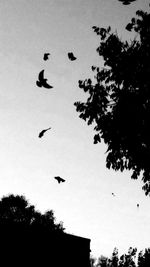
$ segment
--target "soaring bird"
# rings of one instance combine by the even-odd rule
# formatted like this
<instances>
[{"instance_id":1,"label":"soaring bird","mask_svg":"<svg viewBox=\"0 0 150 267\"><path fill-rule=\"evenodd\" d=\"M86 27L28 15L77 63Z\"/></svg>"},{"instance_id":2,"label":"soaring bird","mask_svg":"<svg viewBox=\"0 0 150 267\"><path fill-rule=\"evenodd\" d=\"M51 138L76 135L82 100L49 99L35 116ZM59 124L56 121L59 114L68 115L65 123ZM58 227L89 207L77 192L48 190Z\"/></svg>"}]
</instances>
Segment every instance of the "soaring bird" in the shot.
<instances>
[{"instance_id":1,"label":"soaring bird","mask_svg":"<svg viewBox=\"0 0 150 267\"><path fill-rule=\"evenodd\" d=\"M68 54L68 58L72 61L76 60L77 59L72 52L69 52Z\"/></svg>"},{"instance_id":2,"label":"soaring bird","mask_svg":"<svg viewBox=\"0 0 150 267\"><path fill-rule=\"evenodd\" d=\"M52 86L47 83L47 79L44 78L44 70L42 70L39 74L39 78L38 76L39 80L36 81L36 83L38 87L42 87L42 86L48 89L53 88L53 86Z\"/></svg>"},{"instance_id":3,"label":"soaring bird","mask_svg":"<svg viewBox=\"0 0 150 267\"><path fill-rule=\"evenodd\" d=\"M45 60L45 61L49 59L49 57L50 53L44 53L43 60Z\"/></svg>"},{"instance_id":4,"label":"soaring bird","mask_svg":"<svg viewBox=\"0 0 150 267\"><path fill-rule=\"evenodd\" d=\"M128 5L133 2L137 0L120 0L118 1L122 2L123 5Z\"/></svg>"},{"instance_id":5,"label":"soaring bird","mask_svg":"<svg viewBox=\"0 0 150 267\"><path fill-rule=\"evenodd\" d=\"M51 129L51 127L46 129L45 129L40 132L39 134L39 138L41 138L44 134L44 133L50 129Z\"/></svg>"},{"instance_id":6,"label":"soaring bird","mask_svg":"<svg viewBox=\"0 0 150 267\"><path fill-rule=\"evenodd\" d=\"M59 176L55 176L54 179L55 179L59 182L57 183L64 182L65 182L65 180Z\"/></svg>"}]
</instances>

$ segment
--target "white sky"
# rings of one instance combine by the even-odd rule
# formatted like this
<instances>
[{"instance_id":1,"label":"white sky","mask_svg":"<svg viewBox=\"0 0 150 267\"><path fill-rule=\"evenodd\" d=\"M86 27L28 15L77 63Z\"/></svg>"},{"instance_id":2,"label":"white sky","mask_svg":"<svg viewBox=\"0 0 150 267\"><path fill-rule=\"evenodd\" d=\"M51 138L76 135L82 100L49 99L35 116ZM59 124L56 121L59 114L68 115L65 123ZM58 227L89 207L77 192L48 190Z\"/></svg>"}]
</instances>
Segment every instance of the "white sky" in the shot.
<instances>
[{"instance_id":1,"label":"white sky","mask_svg":"<svg viewBox=\"0 0 150 267\"><path fill-rule=\"evenodd\" d=\"M124 6L116 0L0 0L0 123L1 127L0 136L0 197L9 193L22 194L39 210L43 212L52 208L58 221L63 221L67 232L85 237L90 238L92 254L97 257L102 254L107 256L111 255L114 247L118 248L120 253L126 252L131 245L143 249L149 246L150 226L150 199L143 194L141 181L131 181L129 172L119 173L105 168L106 148L104 144L93 145L93 127L87 126L85 122L79 118L73 102L87 98L78 86L78 80L93 77L91 65L101 65L101 60L96 52L99 42L98 36L92 31L92 26L111 26L116 29L122 38L129 38L129 33L123 29L138 9L148 10L148 0L140 0L128 6ZM54 89L50 90L38 88L35 83L39 72L45 68L45 75ZM69 61L66 54L72 50L78 59L74 62ZM66 179L65 183L59 185L52 177L59 175ZM39 140L38 135L41 130L49 127L53 127ZM50 61L43 61L43 52L51 52ZM116 197L111 196L112 192L116 193ZM140 206L138 210L137 206L138 202Z\"/></svg>"}]
</instances>

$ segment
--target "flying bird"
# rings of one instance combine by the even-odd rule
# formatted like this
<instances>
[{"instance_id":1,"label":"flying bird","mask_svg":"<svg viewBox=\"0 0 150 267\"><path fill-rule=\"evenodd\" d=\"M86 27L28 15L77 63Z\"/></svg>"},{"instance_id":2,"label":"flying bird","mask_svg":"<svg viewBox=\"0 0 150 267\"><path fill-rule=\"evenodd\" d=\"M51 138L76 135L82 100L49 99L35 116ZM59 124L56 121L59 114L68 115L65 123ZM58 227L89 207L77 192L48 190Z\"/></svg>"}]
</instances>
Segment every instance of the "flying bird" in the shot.
<instances>
[{"instance_id":1,"label":"flying bird","mask_svg":"<svg viewBox=\"0 0 150 267\"><path fill-rule=\"evenodd\" d=\"M139 204L137 204L137 208L139 208Z\"/></svg>"},{"instance_id":2,"label":"flying bird","mask_svg":"<svg viewBox=\"0 0 150 267\"><path fill-rule=\"evenodd\" d=\"M44 70L42 70L39 74L39 78L38 76L39 80L36 81L36 85L39 87L43 87L42 86L48 89L53 88L53 86L52 86L47 83L47 79L44 78Z\"/></svg>"},{"instance_id":3,"label":"flying bird","mask_svg":"<svg viewBox=\"0 0 150 267\"><path fill-rule=\"evenodd\" d=\"M137 0L120 0L118 1L122 2L123 5L128 5Z\"/></svg>"},{"instance_id":4,"label":"flying bird","mask_svg":"<svg viewBox=\"0 0 150 267\"><path fill-rule=\"evenodd\" d=\"M45 61L49 59L49 57L50 53L44 53L43 60L45 60Z\"/></svg>"},{"instance_id":5,"label":"flying bird","mask_svg":"<svg viewBox=\"0 0 150 267\"><path fill-rule=\"evenodd\" d=\"M41 138L44 134L45 132L51 129L51 127L46 129L45 129L40 132L39 134L39 138Z\"/></svg>"},{"instance_id":6,"label":"flying bird","mask_svg":"<svg viewBox=\"0 0 150 267\"><path fill-rule=\"evenodd\" d=\"M112 193L113 196L116 196L114 195L116 194Z\"/></svg>"},{"instance_id":7,"label":"flying bird","mask_svg":"<svg viewBox=\"0 0 150 267\"><path fill-rule=\"evenodd\" d=\"M68 54L68 58L72 61L76 60L77 59L72 52L69 52Z\"/></svg>"},{"instance_id":8,"label":"flying bird","mask_svg":"<svg viewBox=\"0 0 150 267\"><path fill-rule=\"evenodd\" d=\"M65 180L59 176L55 176L54 179L55 179L59 182L57 183L64 182L65 182Z\"/></svg>"}]
</instances>

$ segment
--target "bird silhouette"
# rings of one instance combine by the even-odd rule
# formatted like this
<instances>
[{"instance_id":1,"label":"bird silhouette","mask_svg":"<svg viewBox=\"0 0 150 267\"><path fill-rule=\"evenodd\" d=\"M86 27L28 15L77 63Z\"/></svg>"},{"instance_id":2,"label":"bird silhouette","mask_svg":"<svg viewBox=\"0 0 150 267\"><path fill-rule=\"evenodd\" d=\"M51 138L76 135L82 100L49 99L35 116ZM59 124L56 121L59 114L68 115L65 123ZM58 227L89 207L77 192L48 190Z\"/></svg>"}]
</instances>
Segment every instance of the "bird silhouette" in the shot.
<instances>
[{"instance_id":1,"label":"bird silhouette","mask_svg":"<svg viewBox=\"0 0 150 267\"><path fill-rule=\"evenodd\" d=\"M122 2L123 5L128 5L137 0L120 0L118 1Z\"/></svg>"},{"instance_id":2,"label":"bird silhouette","mask_svg":"<svg viewBox=\"0 0 150 267\"><path fill-rule=\"evenodd\" d=\"M137 208L139 208L139 204L137 204Z\"/></svg>"},{"instance_id":3,"label":"bird silhouette","mask_svg":"<svg viewBox=\"0 0 150 267\"><path fill-rule=\"evenodd\" d=\"M53 88L53 86L52 86L47 83L47 79L44 78L44 70L42 70L39 74L38 78L40 79L36 81L36 85L39 87L45 87L47 89Z\"/></svg>"},{"instance_id":4,"label":"bird silhouette","mask_svg":"<svg viewBox=\"0 0 150 267\"><path fill-rule=\"evenodd\" d=\"M112 193L113 196L116 196L114 195L116 194Z\"/></svg>"},{"instance_id":5,"label":"bird silhouette","mask_svg":"<svg viewBox=\"0 0 150 267\"><path fill-rule=\"evenodd\" d=\"M55 176L54 179L55 179L59 182L57 183L64 182L65 182L65 180L59 176Z\"/></svg>"},{"instance_id":6,"label":"bird silhouette","mask_svg":"<svg viewBox=\"0 0 150 267\"><path fill-rule=\"evenodd\" d=\"M50 129L51 129L51 127L46 129L45 129L40 132L39 134L39 138L41 138L44 134L44 133Z\"/></svg>"},{"instance_id":7,"label":"bird silhouette","mask_svg":"<svg viewBox=\"0 0 150 267\"><path fill-rule=\"evenodd\" d=\"M77 59L72 52L69 52L68 54L68 58L72 61L76 60Z\"/></svg>"},{"instance_id":8,"label":"bird silhouette","mask_svg":"<svg viewBox=\"0 0 150 267\"><path fill-rule=\"evenodd\" d=\"M49 59L49 57L50 53L44 53L43 60L45 60L45 61Z\"/></svg>"}]
</instances>

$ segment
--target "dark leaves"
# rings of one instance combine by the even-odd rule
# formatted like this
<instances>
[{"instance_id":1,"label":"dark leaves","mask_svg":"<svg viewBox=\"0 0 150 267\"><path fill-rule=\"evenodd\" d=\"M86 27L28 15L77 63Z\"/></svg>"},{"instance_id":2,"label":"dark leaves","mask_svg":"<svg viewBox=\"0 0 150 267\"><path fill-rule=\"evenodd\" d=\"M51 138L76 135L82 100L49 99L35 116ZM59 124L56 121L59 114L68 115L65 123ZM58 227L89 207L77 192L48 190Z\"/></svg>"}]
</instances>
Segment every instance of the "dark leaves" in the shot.
<instances>
[{"instance_id":1,"label":"dark leaves","mask_svg":"<svg viewBox=\"0 0 150 267\"><path fill-rule=\"evenodd\" d=\"M133 27L133 26L131 23L127 24L126 29L126 30L131 31Z\"/></svg>"},{"instance_id":2,"label":"dark leaves","mask_svg":"<svg viewBox=\"0 0 150 267\"><path fill-rule=\"evenodd\" d=\"M143 171L143 188L146 194L150 193L150 166L149 162L150 154L150 139L149 141L150 132L149 128L150 122L150 83L149 79L150 75L150 47L149 43L150 37L150 14L140 10L135 13L140 18L132 18L131 22L125 27L129 31L133 30L138 34L137 38L129 42L124 42L118 37L117 33L111 33L111 28L101 28L93 26L94 32L101 37L101 42L97 50L98 54L103 57L104 63L104 68L93 66L91 68L95 75L95 84L90 78L83 81L79 81L79 87L88 94L86 103L75 102L76 110L80 113L79 117L85 120L88 124L95 124L94 131L97 131L94 135L94 144L99 143L102 137L108 148L107 153L106 164L107 168L111 168L122 171L126 169L133 171L131 178L137 179Z\"/></svg>"},{"instance_id":3,"label":"dark leaves","mask_svg":"<svg viewBox=\"0 0 150 267\"><path fill-rule=\"evenodd\" d=\"M52 210L47 211L46 213L42 214L40 212L36 211L34 206L29 204L25 198L24 196L15 195L17 196L12 195L6 196L4 196L0 201L0 228L1 226L8 227L17 227L18 230L20 226L21 228L20 229L29 229L27 230L33 229L37 229L37 227L41 229L46 229L49 231L53 231L57 230L61 231L65 230L64 229L61 222L61 224L56 224L54 214Z\"/></svg>"},{"instance_id":4,"label":"dark leaves","mask_svg":"<svg viewBox=\"0 0 150 267\"><path fill-rule=\"evenodd\" d=\"M97 35L100 35L102 41L103 40L106 38L107 34L109 34L109 33L111 29L110 25L107 29L98 27L96 26L91 27L93 28L94 32L96 32Z\"/></svg>"},{"instance_id":5,"label":"dark leaves","mask_svg":"<svg viewBox=\"0 0 150 267\"><path fill-rule=\"evenodd\" d=\"M96 143L101 142L101 139L99 134L95 134L97 135L94 135L94 144L98 144Z\"/></svg>"}]
</instances>

